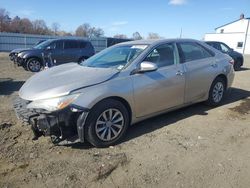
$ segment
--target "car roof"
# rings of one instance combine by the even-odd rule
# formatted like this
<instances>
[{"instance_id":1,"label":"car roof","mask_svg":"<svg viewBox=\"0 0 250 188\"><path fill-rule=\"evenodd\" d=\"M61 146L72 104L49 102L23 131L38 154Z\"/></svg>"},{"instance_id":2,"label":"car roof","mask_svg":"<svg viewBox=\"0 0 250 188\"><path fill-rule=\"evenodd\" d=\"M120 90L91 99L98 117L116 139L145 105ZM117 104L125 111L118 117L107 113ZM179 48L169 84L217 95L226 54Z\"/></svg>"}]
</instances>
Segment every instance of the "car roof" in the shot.
<instances>
[{"instance_id":1,"label":"car roof","mask_svg":"<svg viewBox=\"0 0 250 188\"><path fill-rule=\"evenodd\" d=\"M138 40L125 42L117 44L116 45L116 46L129 45L155 45L163 43L172 42L200 42L200 41L193 39L185 39L178 38L174 39L161 39L145 40Z\"/></svg>"},{"instance_id":2,"label":"car roof","mask_svg":"<svg viewBox=\"0 0 250 188\"><path fill-rule=\"evenodd\" d=\"M87 40L83 39L79 39L71 38L73 39L69 38L59 38L57 39L49 39L47 40L54 41L58 41L62 40L66 41L64 40L68 41L66 40L75 41L79 41L90 42Z\"/></svg>"},{"instance_id":3,"label":"car roof","mask_svg":"<svg viewBox=\"0 0 250 188\"><path fill-rule=\"evenodd\" d=\"M223 42L217 41L204 41L207 43L222 43L225 44Z\"/></svg>"}]
</instances>

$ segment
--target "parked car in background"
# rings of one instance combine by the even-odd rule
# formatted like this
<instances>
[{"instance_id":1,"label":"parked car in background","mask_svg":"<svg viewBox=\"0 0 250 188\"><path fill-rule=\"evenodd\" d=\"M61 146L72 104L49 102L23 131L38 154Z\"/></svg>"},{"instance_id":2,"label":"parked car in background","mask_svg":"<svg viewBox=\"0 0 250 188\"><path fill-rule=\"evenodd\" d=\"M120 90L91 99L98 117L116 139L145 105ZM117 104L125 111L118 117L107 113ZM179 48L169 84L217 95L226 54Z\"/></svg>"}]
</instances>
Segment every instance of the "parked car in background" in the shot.
<instances>
[{"instance_id":1,"label":"parked car in background","mask_svg":"<svg viewBox=\"0 0 250 188\"><path fill-rule=\"evenodd\" d=\"M40 43L32 48L28 49L18 50L13 50L10 54L10 59L15 62L20 66L23 66L23 68L32 72L38 72L45 66L45 62L44 62L47 57L50 57L50 60L56 65L72 62L81 62L87 59L92 56L95 52L94 48L90 42L85 40L67 39L51 39Z\"/></svg>"},{"instance_id":2,"label":"parked car in background","mask_svg":"<svg viewBox=\"0 0 250 188\"><path fill-rule=\"evenodd\" d=\"M206 41L207 44L222 52L227 54L233 58L234 60L234 69L236 70L240 70L241 66L243 65L244 59L242 54L238 52L235 51L224 43L223 42L213 41Z\"/></svg>"},{"instance_id":3,"label":"parked car in background","mask_svg":"<svg viewBox=\"0 0 250 188\"><path fill-rule=\"evenodd\" d=\"M19 97L13 105L19 117L30 124L36 137L43 135L51 136L53 143L63 143L79 141L83 142L87 141L98 147L106 147L119 142L124 135L129 125L160 114L195 103L203 101L212 106L221 104L225 93L232 84L234 77L233 61L231 57L218 51L202 42L189 39L171 39L165 40L134 41L118 44L102 51L80 64L72 63L54 67L36 74L26 81L19 92Z\"/></svg>"},{"instance_id":4,"label":"parked car in background","mask_svg":"<svg viewBox=\"0 0 250 188\"><path fill-rule=\"evenodd\" d=\"M10 52L9 55L10 60L17 64L17 57L18 53L31 49L29 48L21 48L19 49L15 49ZM39 40L34 46L34 47L43 42L47 40L43 39L41 40Z\"/></svg>"}]
</instances>

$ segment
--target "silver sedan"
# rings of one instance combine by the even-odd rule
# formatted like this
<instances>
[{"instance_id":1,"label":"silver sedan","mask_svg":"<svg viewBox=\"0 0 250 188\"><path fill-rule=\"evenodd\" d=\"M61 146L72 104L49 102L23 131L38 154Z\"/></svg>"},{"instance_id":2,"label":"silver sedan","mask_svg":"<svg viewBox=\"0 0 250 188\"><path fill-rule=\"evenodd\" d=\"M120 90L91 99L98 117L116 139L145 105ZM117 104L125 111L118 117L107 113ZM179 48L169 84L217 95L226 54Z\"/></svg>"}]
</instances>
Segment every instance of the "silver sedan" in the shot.
<instances>
[{"instance_id":1,"label":"silver sedan","mask_svg":"<svg viewBox=\"0 0 250 188\"><path fill-rule=\"evenodd\" d=\"M30 123L36 139L42 135L49 135L54 143L61 144L87 141L97 147L105 147L119 142L124 135L129 125L151 117L195 103L204 101L211 106L217 106L222 102L225 92L232 84L234 76L233 61L230 57L199 41L188 39L168 39L170 40L135 41L118 44L99 53L80 64L72 63L58 66L36 74L23 85L19 92L19 97L14 106L18 115L21 119Z\"/></svg>"}]
</instances>

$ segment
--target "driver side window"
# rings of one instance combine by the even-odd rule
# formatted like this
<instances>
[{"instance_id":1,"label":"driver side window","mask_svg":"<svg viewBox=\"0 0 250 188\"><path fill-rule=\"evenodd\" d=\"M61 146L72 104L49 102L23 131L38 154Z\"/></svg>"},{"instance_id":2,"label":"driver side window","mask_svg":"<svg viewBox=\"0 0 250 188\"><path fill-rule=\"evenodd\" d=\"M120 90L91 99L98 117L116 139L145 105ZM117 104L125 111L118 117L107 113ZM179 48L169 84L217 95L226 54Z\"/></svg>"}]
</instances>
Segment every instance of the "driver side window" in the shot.
<instances>
[{"instance_id":1,"label":"driver side window","mask_svg":"<svg viewBox=\"0 0 250 188\"><path fill-rule=\"evenodd\" d=\"M159 68L162 67L173 65L175 64L175 56L174 49L175 49L173 44L165 44L157 47L144 59L144 61L148 61L156 64Z\"/></svg>"},{"instance_id":2,"label":"driver side window","mask_svg":"<svg viewBox=\"0 0 250 188\"><path fill-rule=\"evenodd\" d=\"M46 47L52 50L56 48L56 42L52 42Z\"/></svg>"}]
</instances>

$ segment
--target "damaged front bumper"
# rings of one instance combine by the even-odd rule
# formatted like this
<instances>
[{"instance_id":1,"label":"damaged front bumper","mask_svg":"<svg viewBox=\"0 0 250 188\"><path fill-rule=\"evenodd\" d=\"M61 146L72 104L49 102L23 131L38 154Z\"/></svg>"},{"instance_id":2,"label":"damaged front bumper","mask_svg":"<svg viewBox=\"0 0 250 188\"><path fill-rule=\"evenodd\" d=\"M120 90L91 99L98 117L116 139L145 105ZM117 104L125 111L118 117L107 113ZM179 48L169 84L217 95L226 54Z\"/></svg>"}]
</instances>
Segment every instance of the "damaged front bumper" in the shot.
<instances>
[{"instance_id":1,"label":"damaged front bumper","mask_svg":"<svg viewBox=\"0 0 250 188\"><path fill-rule=\"evenodd\" d=\"M57 111L53 112L49 112L44 110L36 109L28 109L27 106L31 101L24 100L18 97L14 102L14 107L17 117L24 122L31 125L31 128L34 134L34 140L41 136L50 136L53 143L56 144L69 144L79 142L84 142L84 129L85 121L87 117L88 113L88 109L85 109L79 106L71 105L62 110Z\"/></svg>"},{"instance_id":2,"label":"damaged front bumper","mask_svg":"<svg viewBox=\"0 0 250 188\"><path fill-rule=\"evenodd\" d=\"M14 62L16 65L17 63L18 57L18 53L10 53L9 56L10 60Z\"/></svg>"},{"instance_id":3,"label":"damaged front bumper","mask_svg":"<svg viewBox=\"0 0 250 188\"><path fill-rule=\"evenodd\" d=\"M20 57L18 57L18 53L11 53L10 52L9 57L12 62L15 62L13 63L19 66L21 66L25 63L25 59L24 59Z\"/></svg>"}]
</instances>

